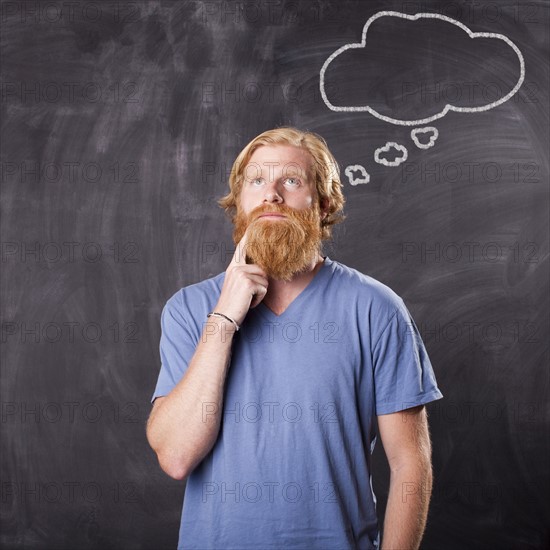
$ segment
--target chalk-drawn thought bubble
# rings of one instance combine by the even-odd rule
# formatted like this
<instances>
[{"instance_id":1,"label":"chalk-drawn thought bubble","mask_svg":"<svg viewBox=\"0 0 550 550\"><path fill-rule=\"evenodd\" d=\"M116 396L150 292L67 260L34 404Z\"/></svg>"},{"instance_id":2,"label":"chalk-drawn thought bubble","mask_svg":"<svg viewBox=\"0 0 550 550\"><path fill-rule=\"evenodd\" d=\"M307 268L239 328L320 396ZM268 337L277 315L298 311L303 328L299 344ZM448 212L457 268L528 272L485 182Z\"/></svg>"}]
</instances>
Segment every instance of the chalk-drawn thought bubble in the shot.
<instances>
[{"instance_id":1,"label":"chalk-drawn thought bubble","mask_svg":"<svg viewBox=\"0 0 550 550\"><path fill-rule=\"evenodd\" d=\"M325 61L320 72L320 89L323 100L329 109L336 111L368 112L377 118L396 125L415 126L426 124L443 117L450 111L465 113L481 112L494 108L510 99L519 89L525 79L525 67L523 55L514 43L502 34L472 31L463 24L449 17L433 13L420 13L412 15L391 11L381 11L370 17L364 26L361 42L344 45L332 53ZM328 85L338 81L340 91L337 105L327 95Z\"/></svg>"},{"instance_id":2,"label":"chalk-drawn thought bubble","mask_svg":"<svg viewBox=\"0 0 550 550\"><path fill-rule=\"evenodd\" d=\"M418 128L411 130L411 138L417 147L421 149L427 149L432 147L435 143L439 135L438 128L431 126L428 127Z\"/></svg>"},{"instance_id":3,"label":"chalk-drawn thought bubble","mask_svg":"<svg viewBox=\"0 0 550 550\"><path fill-rule=\"evenodd\" d=\"M347 177L350 185L354 186L360 184L367 184L370 180L370 176L366 170L362 165L348 165L345 170L345 174Z\"/></svg>"},{"instance_id":4,"label":"chalk-drawn thought bubble","mask_svg":"<svg viewBox=\"0 0 550 550\"><path fill-rule=\"evenodd\" d=\"M408 152L405 146L392 142L387 142L384 146L375 150L374 159L377 163L387 166L392 167L398 166L407 160L408 156Z\"/></svg>"}]
</instances>

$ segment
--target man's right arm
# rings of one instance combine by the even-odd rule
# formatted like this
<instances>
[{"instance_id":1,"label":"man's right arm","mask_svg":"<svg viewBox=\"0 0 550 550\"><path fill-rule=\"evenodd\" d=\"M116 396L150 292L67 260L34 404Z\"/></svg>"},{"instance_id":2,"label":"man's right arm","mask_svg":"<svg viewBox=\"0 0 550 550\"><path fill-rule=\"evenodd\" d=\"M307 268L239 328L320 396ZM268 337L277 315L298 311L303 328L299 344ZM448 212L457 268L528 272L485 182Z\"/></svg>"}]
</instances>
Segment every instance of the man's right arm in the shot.
<instances>
[{"instance_id":1,"label":"man's right arm","mask_svg":"<svg viewBox=\"0 0 550 550\"><path fill-rule=\"evenodd\" d=\"M156 398L147 425L147 437L150 445L157 454L161 468L173 479L184 479L200 462L212 448L218 436L223 408L223 394L226 376L230 362L232 341L235 328L233 324L220 317L213 316L205 323L202 336L187 370L182 378L167 396Z\"/></svg>"},{"instance_id":2,"label":"man's right arm","mask_svg":"<svg viewBox=\"0 0 550 550\"><path fill-rule=\"evenodd\" d=\"M236 327L230 322L218 316L211 316L205 321L202 335L187 369L182 378L167 396L157 398L147 423L147 439L158 457L160 466L170 477L180 480L187 477L213 447L218 436L223 412L223 396L226 377L230 364L232 342ZM267 294L268 280L264 270L253 264L245 264L245 249L248 230L237 246L233 258L226 271L223 287L214 311L223 313L241 324L250 308L256 307Z\"/></svg>"}]
</instances>

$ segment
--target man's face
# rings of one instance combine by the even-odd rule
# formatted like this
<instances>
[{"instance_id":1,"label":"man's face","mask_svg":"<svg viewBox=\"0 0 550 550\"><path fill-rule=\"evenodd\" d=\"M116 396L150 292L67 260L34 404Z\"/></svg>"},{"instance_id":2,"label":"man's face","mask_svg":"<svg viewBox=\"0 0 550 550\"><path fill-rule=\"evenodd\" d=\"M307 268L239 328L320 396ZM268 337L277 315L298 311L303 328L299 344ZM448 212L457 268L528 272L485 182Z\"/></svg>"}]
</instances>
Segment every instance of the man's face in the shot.
<instances>
[{"instance_id":1,"label":"man's face","mask_svg":"<svg viewBox=\"0 0 550 550\"><path fill-rule=\"evenodd\" d=\"M306 150L291 146L278 145L274 146L260 146L253 154L244 170L244 179L238 201L233 239L236 244L241 240L246 230L250 226L246 254L248 259L262 268L270 278L290 280L293 275L311 266L312 261L318 258L321 241L321 219L326 214L321 214L315 183L312 177L312 157ZM272 212L275 216L266 216Z\"/></svg>"}]
</instances>

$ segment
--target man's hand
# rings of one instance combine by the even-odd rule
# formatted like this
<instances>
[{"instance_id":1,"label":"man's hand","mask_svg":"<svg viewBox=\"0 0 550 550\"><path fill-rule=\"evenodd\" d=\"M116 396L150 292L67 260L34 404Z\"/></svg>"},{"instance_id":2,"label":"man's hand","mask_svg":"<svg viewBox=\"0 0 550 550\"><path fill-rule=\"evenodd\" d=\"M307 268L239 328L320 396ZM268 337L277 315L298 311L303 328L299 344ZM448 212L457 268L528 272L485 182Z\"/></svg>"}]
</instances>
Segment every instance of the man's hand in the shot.
<instances>
[{"instance_id":1,"label":"man's hand","mask_svg":"<svg viewBox=\"0 0 550 550\"><path fill-rule=\"evenodd\" d=\"M219 299L214 311L222 313L233 319L240 325L250 308L256 307L266 295L268 287L268 279L266 274L258 265L246 263L246 245L248 237L249 226L237 246L232 259L225 273L225 278Z\"/></svg>"}]
</instances>

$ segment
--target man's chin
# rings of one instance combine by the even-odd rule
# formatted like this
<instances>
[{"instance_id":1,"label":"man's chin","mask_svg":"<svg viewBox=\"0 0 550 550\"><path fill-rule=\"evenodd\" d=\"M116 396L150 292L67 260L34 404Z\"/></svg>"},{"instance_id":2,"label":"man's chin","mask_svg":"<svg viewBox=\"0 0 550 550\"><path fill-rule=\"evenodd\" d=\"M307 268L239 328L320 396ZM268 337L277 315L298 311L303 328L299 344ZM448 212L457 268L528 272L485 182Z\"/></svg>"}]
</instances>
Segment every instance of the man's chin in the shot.
<instances>
[{"instance_id":1,"label":"man's chin","mask_svg":"<svg viewBox=\"0 0 550 550\"><path fill-rule=\"evenodd\" d=\"M307 271L309 264L304 265L300 267L298 266L291 267L287 265L277 267L271 264L266 264L259 262L254 261L254 263L263 269L266 274L268 278L275 280L283 280L288 282L292 280L294 277L300 273Z\"/></svg>"},{"instance_id":2,"label":"man's chin","mask_svg":"<svg viewBox=\"0 0 550 550\"><path fill-rule=\"evenodd\" d=\"M276 240L270 239L262 241L259 245L252 240L249 244L247 255L253 263L257 265L264 270L267 276L272 279L290 281L295 275L310 270L319 253L320 244L312 242L290 243L281 238Z\"/></svg>"}]
</instances>

